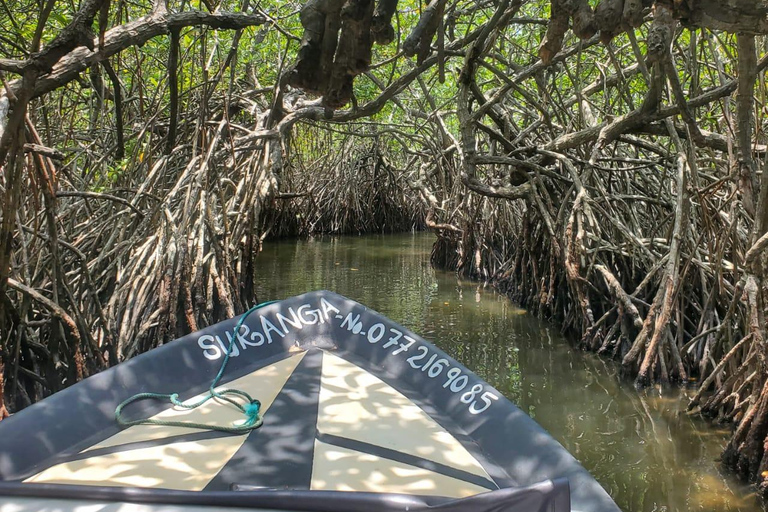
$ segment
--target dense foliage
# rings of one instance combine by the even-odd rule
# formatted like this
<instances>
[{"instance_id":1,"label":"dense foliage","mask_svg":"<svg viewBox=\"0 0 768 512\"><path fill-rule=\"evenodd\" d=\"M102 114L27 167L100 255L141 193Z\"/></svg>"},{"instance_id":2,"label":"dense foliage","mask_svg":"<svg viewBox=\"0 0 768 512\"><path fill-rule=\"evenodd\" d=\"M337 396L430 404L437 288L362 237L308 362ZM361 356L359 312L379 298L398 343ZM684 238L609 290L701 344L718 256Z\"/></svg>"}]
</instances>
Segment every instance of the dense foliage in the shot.
<instances>
[{"instance_id":1,"label":"dense foliage","mask_svg":"<svg viewBox=\"0 0 768 512\"><path fill-rule=\"evenodd\" d=\"M253 301L258 252L265 237L330 232L390 231L426 227L438 233L432 262L496 284L533 311L559 320L586 348L616 359L640 388L658 382L701 383L690 408L736 427L723 461L747 479L762 481L768 473L768 376L764 310L765 247L768 243L768 183L760 170L766 155L766 6L761 2L601 0L434 0L430 2L379 0L240 1L0 0L0 68L5 89L0 96L0 327L0 397L15 411L99 370L204 325L236 314Z\"/></svg>"}]
</instances>

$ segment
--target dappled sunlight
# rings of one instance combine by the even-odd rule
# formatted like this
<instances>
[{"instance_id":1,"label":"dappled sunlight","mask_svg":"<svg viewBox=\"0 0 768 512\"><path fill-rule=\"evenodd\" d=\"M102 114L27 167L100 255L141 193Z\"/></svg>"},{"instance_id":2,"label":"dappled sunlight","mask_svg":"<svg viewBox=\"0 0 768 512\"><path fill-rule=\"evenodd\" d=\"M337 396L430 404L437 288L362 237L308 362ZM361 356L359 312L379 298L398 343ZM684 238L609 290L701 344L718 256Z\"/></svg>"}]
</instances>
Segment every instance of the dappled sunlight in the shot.
<instances>
[{"instance_id":1,"label":"dappled sunlight","mask_svg":"<svg viewBox=\"0 0 768 512\"><path fill-rule=\"evenodd\" d=\"M690 511L738 510L742 508L747 509L754 505L757 496L753 493L744 493L740 495L736 495L721 474L701 474L697 475L691 475L697 483L692 489L687 490L687 499L690 504ZM728 502L725 509L723 506L723 495L729 496Z\"/></svg>"},{"instance_id":2,"label":"dappled sunlight","mask_svg":"<svg viewBox=\"0 0 768 512\"><path fill-rule=\"evenodd\" d=\"M86 452L111 447L117 448L114 452L80 459L55 465L29 478L26 482L45 483L75 483L89 485L135 486L187 490L202 490L218 473L247 439L248 435L231 435L210 439L174 442L167 444L144 446L140 443L165 439L200 430L181 427L150 425L137 425L122 431L103 442L89 448ZM273 401L306 353L300 353L258 370L228 383L224 387L235 387L251 393L262 401L262 413L266 416ZM242 419L243 413L229 404L214 399L195 409L170 408L152 417L157 419L226 425L230 425ZM201 394L186 400L185 404L194 403L205 395ZM136 447L126 446L132 443L139 443Z\"/></svg>"},{"instance_id":3,"label":"dappled sunlight","mask_svg":"<svg viewBox=\"0 0 768 512\"><path fill-rule=\"evenodd\" d=\"M417 455L426 459L486 477L486 473L478 462L455 438L432 419L420 408L399 392L370 373L336 356L326 353L323 359L323 365L318 416L318 431L368 443L408 454Z\"/></svg>"},{"instance_id":4,"label":"dappled sunlight","mask_svg":"<svg viewBox=\"0 0 768 512\"><path fill-rule=\"evenodd\" d=\"M196 506L186 505L182 507L174 505L153 505L137 503L128 503L124 502L108 503L54 499L32 498L12 498L4 498L0 504L0 512L182 512L220 512L221 507Z\"/></svg>"},{"instance_id":5,"label":"dappled sunlight","mask_svg":"<svg viewBox=\"0 0 768 512\"><path fill-rule=\"evenodd\" d=\"M434 472L389 460L385 460L377 456L331 445L316 440L315 445L315 455L311 489L322 490L384 492L443 496L460 498L486 492L484 488Z\"/></svg>"},{"instance_id":6,"label":"dappled sunlight","mask_svg":"<svg viewBox=\"0 0 768 512\"><path fill-rule=\"evenodd\" d=\"M34 483L74 483L88 485L130 486L187 490L202 490L234 454L242 443L244 436L227 436L221 438L174 443L169 445L154 446L117 452L56 465L27 480Z\"/></svg>"},{"instance_id":7,"label":"dappled sunlight","mask_svg":"<svg viewBox=\"0 0 768 512\"><path fill-rule=\"evenodd\" d=\"M233 388L244 390L262 402L262 415L266 413L282 387L301 360L305 353L299 353L227 383L216 389ZM178 407L171 407L151 417L154 420L178 421L229 426L243 419L243 413L231 404L219 399L213 399L194 409L185 409ZM149 425L135 425L89 448L91 450L130 443L161 439L201 430L184 427ZM207 391L182 402L186 404L194 404L207 395Z\"/></svg>"}]
</instances>

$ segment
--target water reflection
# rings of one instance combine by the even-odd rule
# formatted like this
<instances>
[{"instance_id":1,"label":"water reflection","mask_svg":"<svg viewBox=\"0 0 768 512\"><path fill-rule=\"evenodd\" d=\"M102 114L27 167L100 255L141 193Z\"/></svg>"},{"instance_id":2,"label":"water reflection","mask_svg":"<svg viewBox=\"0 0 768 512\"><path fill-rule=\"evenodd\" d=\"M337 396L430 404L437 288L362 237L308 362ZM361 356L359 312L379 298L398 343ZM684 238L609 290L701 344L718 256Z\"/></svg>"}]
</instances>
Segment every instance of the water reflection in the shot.
<instances>
[{"instance_id":1,"label":"water reflection","mask_svg":"<svg viewBox=\"0 0 768 512\"><path fill-rule=\"evenodd\" d=\"M472 282L461 282L452 273L436 272L428 264L433 237L428 234L330 238L267 243L259 257L262 278L258 288L260 300L283 298L317 289L327 289L352 298L384 314L429 339L488 381L534 418L580 460L625 511L672 512L749 512L764 510L749 488L735 483L722 473L716 461L729 433L685 415L685 391L665 391L663 395L653 389L641 395L617 377L615 365L588 354L572 351L554 327L536 320L495 292Z\"/></svg>"}]
</instances>

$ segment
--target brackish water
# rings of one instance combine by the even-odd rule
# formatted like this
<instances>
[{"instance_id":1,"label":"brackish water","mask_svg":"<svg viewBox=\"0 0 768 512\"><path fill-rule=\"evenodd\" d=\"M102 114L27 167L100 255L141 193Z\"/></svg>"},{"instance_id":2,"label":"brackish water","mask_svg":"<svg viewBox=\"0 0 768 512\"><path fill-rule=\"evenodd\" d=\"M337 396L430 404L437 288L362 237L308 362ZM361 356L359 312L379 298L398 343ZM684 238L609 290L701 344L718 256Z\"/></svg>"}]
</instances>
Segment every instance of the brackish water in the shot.
<instances>
[{"instance_id":1,"label":"brackish water","mask_svg":"<svg viewBox=\"0 0 768 512\"><path fill-rule=\"evenodd\" d=\"M279 299L318 289L327 289L345 295L393 319L428 339L489 382L541 424L591 472L625 512L752 512L765 510L749 488L738 484L723 473L716 462L729 433L685 413L687 391L653 390L640 394L618 377L616 364L572 349L556 327L536 319L488 287L457 279L456 274L432 270L428 261L434 236L428 234L376 236L323 238L306 241L283 241L267 243L259 257L262 279L258 286L259 300Z\"/></svg>"}]
</instances>

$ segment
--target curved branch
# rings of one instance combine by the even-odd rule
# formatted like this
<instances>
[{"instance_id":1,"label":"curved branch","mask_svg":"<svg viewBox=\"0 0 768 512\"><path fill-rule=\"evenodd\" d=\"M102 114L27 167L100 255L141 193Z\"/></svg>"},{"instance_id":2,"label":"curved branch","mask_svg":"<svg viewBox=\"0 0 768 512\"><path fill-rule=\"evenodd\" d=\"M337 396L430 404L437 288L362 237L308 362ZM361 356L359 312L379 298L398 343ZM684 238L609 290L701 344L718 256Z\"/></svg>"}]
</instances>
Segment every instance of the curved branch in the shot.
<instances>
[{"instance_id":1,"label":"curved branch","mask_svg":"<svg viewBox=\"0 0 768 512\"><path fill-rule=\"evenodd\" d=\"M263 16L240 13L229 13L225 12L209 13L198 11L190 11L171 13L161 10L107 31L104 36L104 44L102 49L98 49L98 40L90 41L95 50L80 46L69 52L54 65L50 73L40 76L36 82L31 98L39 97L60 87L76 79L79 74L91 66L132 46L140 46L155 37L189 26L206 26L216 29L241 29L263 24L267 21ZM21 79L8 84L14 93L18 93L22 86ZM25 69L36 64L33 58L24 65Z\"/></svg>"},{"instance_id":2,"label":"curved branch","mask_svg":"<svg viewBox=\"0 0 768 512\"><path fill-rule=\"evenodd\" d=\"M56 197L79 197L97 199L104 199L120 203L130 208L142 218L146 215L129 201L114 195L93 192L79 191L56 191Z\"/></svg>"}]
</instances>

